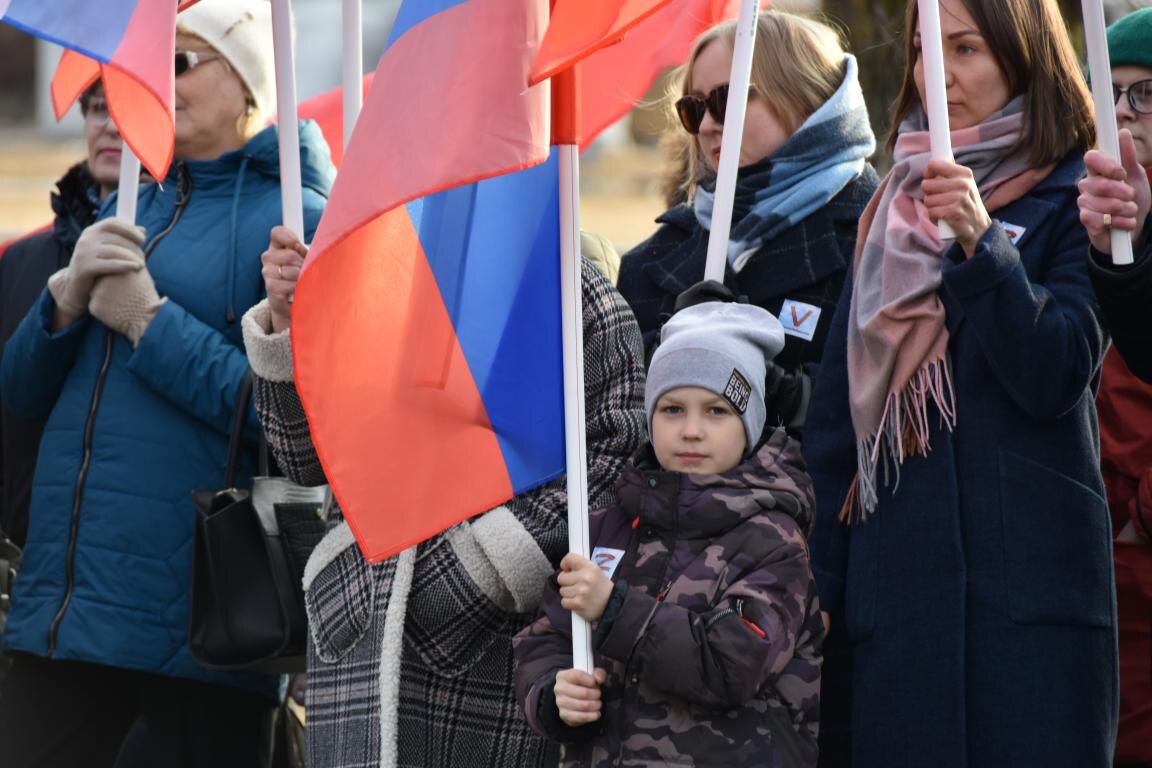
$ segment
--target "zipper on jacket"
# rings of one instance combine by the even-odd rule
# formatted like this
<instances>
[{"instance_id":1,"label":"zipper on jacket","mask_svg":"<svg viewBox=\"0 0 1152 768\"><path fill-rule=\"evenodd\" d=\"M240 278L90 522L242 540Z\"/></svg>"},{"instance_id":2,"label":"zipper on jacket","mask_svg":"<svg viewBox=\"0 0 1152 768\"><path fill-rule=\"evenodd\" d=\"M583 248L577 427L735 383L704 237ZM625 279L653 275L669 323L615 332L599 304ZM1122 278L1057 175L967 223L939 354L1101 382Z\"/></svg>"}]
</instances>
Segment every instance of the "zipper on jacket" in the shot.
<instances>
[{"instance_id":1,"label":"zipper on jacket","mask_svg":"<svg viewBox=\"0 0 1152 768\"><path fill-rule=\"evenodd\" d=\"M95 420L106 379L111 366L114 343L114 331L106 329L104 355L90 402L84 432L82 462L75 481L68 546L65 565L66 575L66 587L64 596L50 626L47 649L47 655L50 659L55 653L59 629L68 609L75 588L75 557L78 540L78 530L85 485L91 461L93 436ZM182 215L191 193L191 183L184 173L182 165L177 165L177 197L176 206L172 220L148 245L144 253L145 261L150 256L159 242L176 226Z\"/></svg>"}]
</instances>

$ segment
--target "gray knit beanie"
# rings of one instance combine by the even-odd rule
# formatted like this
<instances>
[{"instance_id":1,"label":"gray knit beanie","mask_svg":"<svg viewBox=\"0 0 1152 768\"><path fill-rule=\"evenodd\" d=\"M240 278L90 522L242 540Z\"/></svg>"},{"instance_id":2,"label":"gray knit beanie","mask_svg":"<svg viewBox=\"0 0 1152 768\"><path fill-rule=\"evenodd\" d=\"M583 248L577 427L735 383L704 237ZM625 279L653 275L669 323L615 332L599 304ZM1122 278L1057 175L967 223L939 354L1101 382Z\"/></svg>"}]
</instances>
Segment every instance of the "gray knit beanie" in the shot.
<instances>
[{"instance_id":1,"label":"gray knit beanie","mask_svg":"<svg viewBox=\"0 0 1152 768\"><path fill-rule=\"evenodd\" d=\"M682 309L670 318L661 330L661 343L653 355L649 367L645 392L645 408L650 436L654 408L660 397L669 390L689 386L703 388L722 396L742 418L747 440L745 454L749 455L759 440L766 418L764 395L766 364L783 348L785 341L784 331L778 319L765 309L754 305L728 302L707 302Z\"/></svg>"}]
</instances>

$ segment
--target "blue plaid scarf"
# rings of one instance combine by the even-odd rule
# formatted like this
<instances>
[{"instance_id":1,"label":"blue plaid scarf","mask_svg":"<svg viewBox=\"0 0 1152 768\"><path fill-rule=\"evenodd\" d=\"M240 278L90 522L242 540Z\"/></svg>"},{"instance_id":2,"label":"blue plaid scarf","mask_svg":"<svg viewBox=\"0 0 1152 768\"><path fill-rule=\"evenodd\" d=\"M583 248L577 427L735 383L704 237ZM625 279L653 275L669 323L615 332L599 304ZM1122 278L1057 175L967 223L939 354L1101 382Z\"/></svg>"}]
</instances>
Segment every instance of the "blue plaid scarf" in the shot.
<instances>
[{"instance_id":1,"label":"blue plaid scarf","mask_svg":"<svg viewBox=\"0 0 1152 768\"><path fill-rule=\"evenodd\" d=\"M857 73L857 64L853 55L845 55L845 78L831 98L812 114L786 142L764 160L741 169L738 175L727 259L735 272L740 272L749 259L763 244L824 206L863 171L866 159L876 149ZM697 187L694 203L696 217L703 228L710 231L715 197L715 175Z\"/></svg>"}]
</instances>

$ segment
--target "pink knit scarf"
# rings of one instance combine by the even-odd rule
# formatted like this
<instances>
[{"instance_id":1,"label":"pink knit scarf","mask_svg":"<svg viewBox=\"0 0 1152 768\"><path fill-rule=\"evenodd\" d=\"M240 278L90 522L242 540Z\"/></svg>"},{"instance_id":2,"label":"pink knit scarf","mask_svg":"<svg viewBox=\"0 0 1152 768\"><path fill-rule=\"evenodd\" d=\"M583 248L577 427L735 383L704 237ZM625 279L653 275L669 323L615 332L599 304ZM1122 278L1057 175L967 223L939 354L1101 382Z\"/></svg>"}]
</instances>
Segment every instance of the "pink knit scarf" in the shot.
<instances>
[{"instance_id":1,"label":"pink knit scarf","mask_svg":"<svg viewBox=\"0 0 1152 768\"><path fill-rule=\"evenodd\" d=\"M936 405L942 424L951 430L957 419L944 307L937 293L941 281L944 246L924 204L921 183L931 152L923 114L917 112L902 124L894 152L895 166L874 194L859 224L847 344L850 406L857 443L858 475L841 515L846 521L874 512L878 500L877 465L883 460L886 480L896 488L903 459L914 454L926 455L930 449L929 401ZM1023 127L1022 99L1017 99L979 125L951 132L955 161L971 169L987 210L993 211L1023 196L1050 172L1053 166L1029 168L1026 151L1010 152Z\"/></svg>"}]
</instances>

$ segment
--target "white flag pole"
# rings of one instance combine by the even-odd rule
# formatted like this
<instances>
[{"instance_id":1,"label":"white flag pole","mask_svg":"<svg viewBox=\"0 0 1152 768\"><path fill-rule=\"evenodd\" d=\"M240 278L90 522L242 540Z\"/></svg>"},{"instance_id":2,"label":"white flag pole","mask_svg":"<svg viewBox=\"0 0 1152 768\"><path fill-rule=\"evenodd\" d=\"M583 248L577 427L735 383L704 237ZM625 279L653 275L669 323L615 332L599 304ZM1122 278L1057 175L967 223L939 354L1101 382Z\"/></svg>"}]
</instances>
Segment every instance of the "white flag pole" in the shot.
<instances>
[{"instance_id":1,"label":"white flag pole","mask_svg":"<svg viewBox=\"0 0 1152 768\"><path fill-rule=\"evenodd\" d=\"M1112 89L1110 60L1107 44L1105 21L1101 0L1081 0L1088 58L1091 77L1091 89L1096 117L1097 143L1100 150L1115 161L1120 162L1118 131L1115 115L1115 102ZM1134 262L1131 234L1123 230L1112 229L1110 233L1112 262L1117 265L1130 265Z\"/></svg>"},{"instance_id":2,"label":"white flag pole","mask_svg":"<svg viewBox=\"0 0 1152 768\"><path fill-rule=\"evenodd\" d=\"M117 195L116 217L130 224L136 224L139 183L141 164L138 158L130 148L126 142L122 141L122 147Z\"/></svg>"},{"instance_id":3,"label":"white flag pole","mask_svg":"<svg viewBox=\"0 0 1152 768\"><path fill-rule=\"evenodd\" d=\"M344 149L348 147L351 135L362 106L363 85L362 24L362 0L342 0L342 42L343 134Z\"/></svg>"},{"instance_id":4,"label":"white flag pole","mask_svg":"<svg viewBox=\"0 0 1152 768\"><path fill-rule=\"evenodd\" d=\"M742 0L734 44L732 67L729 80L729 96L725 113L714 206L708 245L704 278L723 282L725 272L733 206L746 109L756 32L756 26L760 5L759 0Z\"/></svg>"},{"instance_id":5,"label":"white flag pole","mask_svg":"<svg viewBox=\"0 0 1152 768\"><path fill-rule=\"evenodd\" d=\"M951 143L944 68L941 30L938 0L918 0L918 4L922 58L927 102L924 106L928 117L931 153L932 157L954 161ZM942 240L955 240L955 234L945 220L936 223Z\"/></svg>"},{"instance_id":6,"label":"white flag pole","mask_svg":"<svg viewBox=\"0 0 1152 768\"><path fill-rule=\"evenodd\" d=\"M570 68L551 78L553 134L559 162L559 186L562 336L569 545L571 551L590 559L586 431L583 353L583 330L579 206L579 85L576 68ZM573 667L591 673L593 666L590 623L578 615L572 614Z\"/></svg>"},{"instance_id":7,"label":"white flag pole","mask_svg":"<svg viewBox=\"0 0 1152 768\"><path fill-rule=\"evenodd\" d=\"M290 0L272 0L271 5L275 62L281 193L283 224L303 241L304 235L302 200L302 189L293 48L292 39L292 17Z\"/></svg>"}]
</instances>

